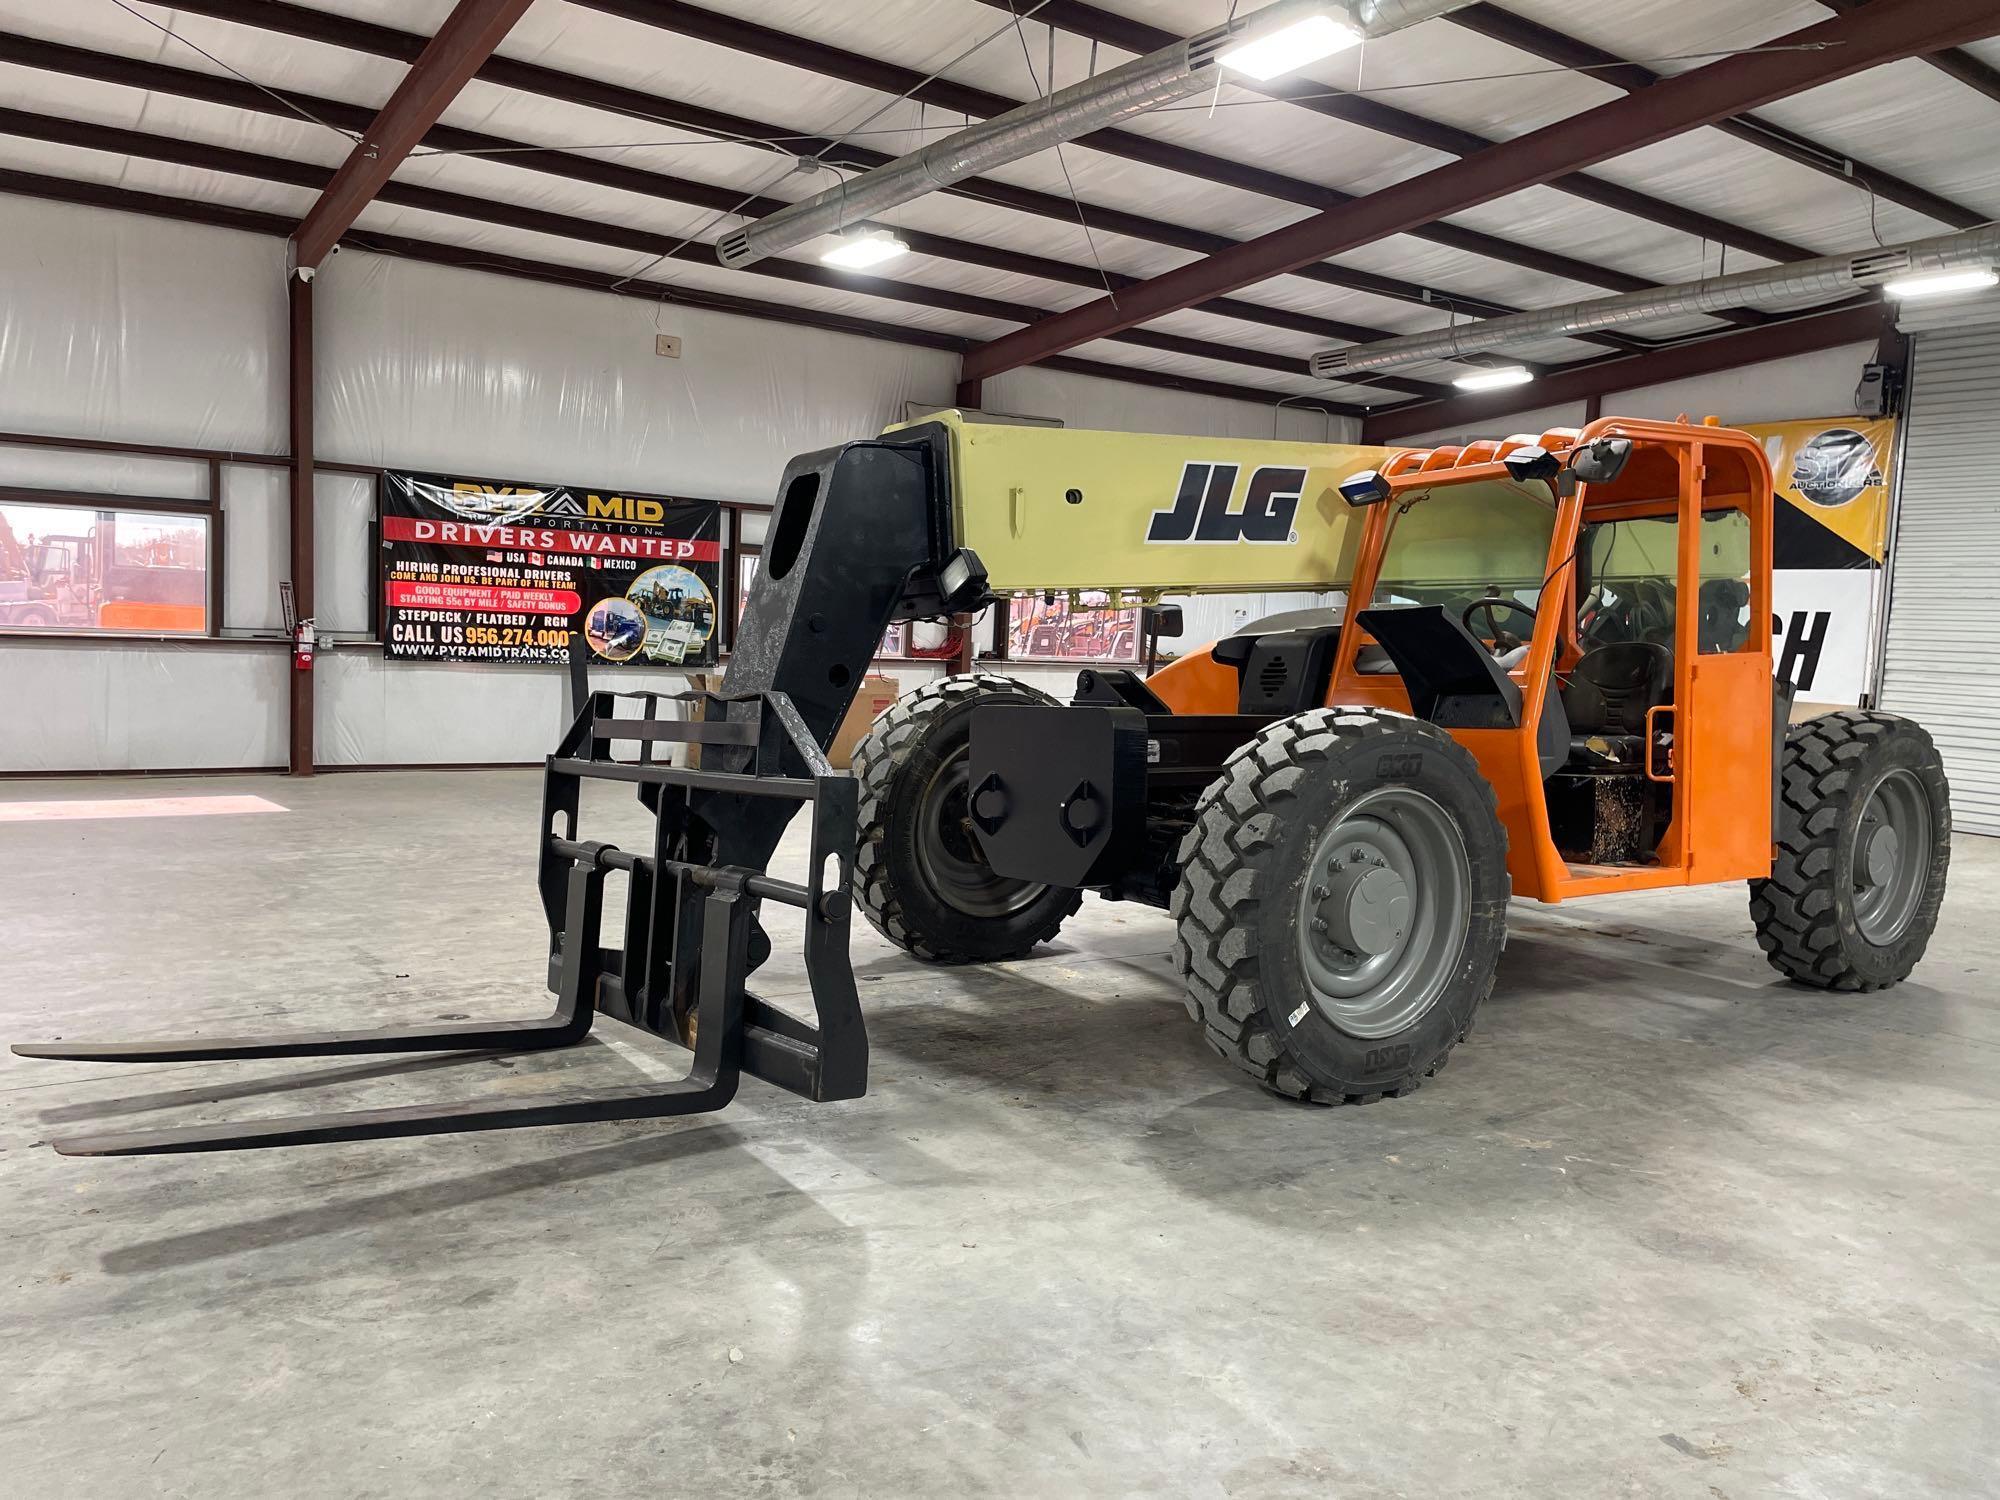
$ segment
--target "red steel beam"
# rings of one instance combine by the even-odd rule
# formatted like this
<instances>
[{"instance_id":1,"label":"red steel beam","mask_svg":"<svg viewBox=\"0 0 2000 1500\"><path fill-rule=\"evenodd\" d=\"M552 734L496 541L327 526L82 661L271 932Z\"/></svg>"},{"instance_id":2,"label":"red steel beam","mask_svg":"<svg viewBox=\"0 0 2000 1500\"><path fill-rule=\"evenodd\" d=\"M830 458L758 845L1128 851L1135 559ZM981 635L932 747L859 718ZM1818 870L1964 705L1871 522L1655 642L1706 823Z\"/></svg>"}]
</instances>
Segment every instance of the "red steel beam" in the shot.
<instances>
[{"instance_id":1,"label":"red steel beam","mask_svg":"<svg viewBox=\"0 0 2000 1500\"><path fill-rule=\"evenodd\" d=\"M297 619L312 621L315 607L314 376L312 293L310 282L295 275L288 277L288 424L291 459L289 467L289 568ZM295 668L288 674L289 770L294 776L312 776L315 769L315 698L312 672Z\"/></svg>"},{"instance_id":2,"label":"red steel beam","mask_svg":"<svg viewBox=\"0 0 2000 1500\"><path fill-rule=\"evenodd\" d=\"M534 0L461 0L422 52L293 235L295 264L303 268L315 268L487 59Z\"/></svg>"},{"instance_id":3,"label":"red steel beam","mask_svg":"<svg viewBox=\"0 0 2000 1500\"><path fill-rule=\"evenodd\" d=\"M799 130L496 55L479 71L478 80L572 104L731 139L786 139L801 156L824 154L828 162L862 171L892 161L890 154ZM171 93L264 113L288 114L285 104L238 80L106 55L0 32L0 60ZM1229 248L1236 240L1175 221L1136 214L988 178L971 178L944 190L947 194L1074 226L1080 209L1094 229L1201 254ZM421 54L425 37L276 0L184 0L179 8L307 40L407 62ZM1321 284L1427 307L1444 298L1466 316L1504 316L1521 308L1459 289L1433 287L1349 266L1317 263L1294 274ZM508 154L511 164L656 196L673 196L694 187L685 180L555 151ZM424 142L445 149L509 148L515 142L439 125ZM992 246L967 256L967 242L926 235L926 252L1009 270ZM292 92L287 96L334 125L360 130L369 116L349 121L349 106ZM1298 328L1301 315L1237 301L1224 315ZM1072 266L1048 276L1097 289L1104 283L1094 266ZM740 191L708 185L727 199L707 206L736 207L761 214L783 204L742 203ZM1650 342L1613 333L1581 335L1585 341L1632 350ZM1352 343L1390 335L1353 324L1324 335ZM1112 276L1114 291L1138 278Z\"/></svg>"},{"instance_id":4,"label":"red steel beam","mask_svg":"<svg viewBox=\"0 0 2000 1500\"><path fill-rule=\"evenodd\" d=\"M1528 408L1601 397L1878 338L1883 326L1883 308L1878 300L1747 330L1742 330L1643 354L1595 359L1567 366L1529 386L1401 406L1371 416L1364 425L1362 442L1387 444L1419 434L1449 429L1467 431Z\"/></svg>"},{"instance_id":5,"label":"red steel beam","mask_svg":"<svg viewBox=\"0 0 2000 1500\"><path fill-rule=\"evenodd\" d=\"M577 4L873 90L988 119L1018 107L1021 100L799 36L789 31L671 0L573 0ZM1332 211L1354 200L1353 195L1322 184L1136 132L1109 127L1078 136L1074 144L1117 157L1322 211ZM1422 226L1419 237L1462 251L1583 283L1618 290L1639 290L1654 284L1627 272L1566 255L1541 244L1513 242L1454 223ZM1785 241L1705 220L1706 233L1768 259L1807 259L1813 252ZM1677 215L1679 211L1635 193L1628 196L1657 210L1656 217ZM1473 150L1486 142L1468 135Z\"/></svg>"},{"instance_id":6,"label":"red steel beam","mask_svg":"<svg viewBox=\"0 0 2000 1500\"><path fill-rule=\"evenodd\" d=\"M329 171L314 164L127 129L32 114L0 107L0 136L18 136L311 188L324 187ZM393 180L380 187L377 201L664 257L705 267L713 266L712 246L624 224L594 220ZM1049 309L918 283L852 274L809 262L772 256L747 268L749 274L1021 324L1030 324L1049 314ZM1114 336L1118 342L1310 379L1307 362L1302 356L1143 329L1131 329ZM1392 376L1359 382L1380 391L1439 398L1448 392L1434 384Z\"/></svg>"},{"instance_id":7,"label":"red steel beam","mask_svg":"<svg viewBox=\"0 0 2000 1500\"><path fill-rule=\"evenodd\" d=\"M653 303L663 302L792 326L807 327L962 355L973 341L957 335L900 324L648 280L635 280L613 273L373 231L353 231L352 241L358 249L372 249L401 258L571 288L613 293ZM11 194L287 238L294 225L288 217L224 204L148 193L98 182L61 178L0 168L0 195ZM1278 389L1234 384L1140 367L1059 356L1040 362L1041 367L1125 383L1268 405L1299 398ZM370 474L367 467L315 462L315 469ZM262 462L263 456L247 455L241 461ZM1347 415L1336 403L1321 403Z\"/></svg>"},{"instance_id":8,"label":"red steel beam","mask_svg":"<svg viewBox=\"0 0 2000 1500\"><path fill-rule=\"evenodd\" d=\"M1927 56L1924 60L1935 68L2000 103L2000 70L1992 67L1960 48L1949 48ZM1827 8L1843 14L1860 9L1868 0L1818 0Z\"/></svg>"},{"instance_id":9,"label":"red steel beam","mask_svg":"<svg viewBox=\"0 0 2000 1500\"><path fill-rule=\"evenodd\" d=\"M1602 178L1576 174L1549 182L1552 188L1645 221L1779 262L1810 258L1818 252L1798 244ZM1262 92L1323 116L1345 120L1399 140L1462 157L1494 145L1492 138L1419 115L1377 99L1336 90L1315 81L1283 78L1259 86ZM1050 0L1033 12L1036 21L1135 53L1149 53L1181 39L1178 33L1108 12L1083 0ZM1019 0L983 0L997 9L1012 10ZM1444 18L1456 20L1461 11Z\"/></svg>"},{"instance_id":10,"label":"red steel beam","mask_svg":"<svg viewBox=\"0 0 2000 1500\"><path fill-rule=\"evenodd\" d=\"M1862 10L1778 38L1782 50L1741 54L1686 73L1493 147L1129 288L1114 301L1101 298L980 346L965 358L962 379L981 379L1261 281L1333 254L1343 253L1807 89L1909 56L1925 54L2000 31L2000 0L1876 0Z\"/></svg>"},{"instance_id":11,"label":"red steel beam","mask_svg":"<svg viewBox=\"0 0 2000 1500\"><path fill-rule=\"evenodd\" d=\"M1838 180L1860 183L1881 197L1956 228L1971 228L1987 222L1987 214L1932 192L1897 175L1754 114L1745 114L1714 122L1713 128L1738 140ZM1662 75L1645 66L1490 3L1476 3L1444 17L1456 25L1560 66L1587 71L1590 77L1632 93L1657 85Z\"/></svg>"}]
</instances>

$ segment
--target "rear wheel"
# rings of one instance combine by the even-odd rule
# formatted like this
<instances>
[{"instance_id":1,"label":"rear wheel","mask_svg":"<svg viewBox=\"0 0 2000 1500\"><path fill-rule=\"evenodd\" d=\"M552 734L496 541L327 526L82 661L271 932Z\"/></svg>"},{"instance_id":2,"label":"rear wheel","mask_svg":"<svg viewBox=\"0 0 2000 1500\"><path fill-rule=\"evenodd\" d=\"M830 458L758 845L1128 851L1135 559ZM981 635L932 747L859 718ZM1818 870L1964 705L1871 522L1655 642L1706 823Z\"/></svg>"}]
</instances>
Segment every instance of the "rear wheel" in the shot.
<instances>
[{"instance_id":1,"label":"rear wheel","mask_svg":"<svg viewBox=\"0 0 2000 1500\"><path fill-rule=\"evenodd\" d=\"M889 940L922 958L944 962L991 961L1019 957L1053 937L1081 903L1081 891L999 876L987 864L972 830L968 803L969 733L973 708L994 702L1050 706L1056 700L1011 679L988 673L937 680L896 702L879 718L856 750L853 766L858 786L858 841L853 885L856 900L871 922Z\"/></svg>"},{"instance_id":2,"label":"rear wheel","mask_svg":"<svg viewBox=\"0 0 2000 1500\"><path fill-rule=\"evenodd\" d=\"M1375 709L1318 709L1271 724L1235 753L1205 793L1181 851L1183 871L1172 908L1177 921L1176 961L1187 983L1188 1007L1212 1046L1277 1094L1324 1103L1363 1102L1409 1092L1441 1067L1493 985L1510 889L1493 793L1468 753L1429 723Z\"/></svg>"},{"instance_id":3,"label":"rear wheel","mask_svg":"<svg viewBox=\"0 0 2000 1500\"><path fill-rule=\"evenodd\" d=\"M1847 991L1874 991L1905 979L1924 954L1943 899L1950 853L1949 791L1940 758L1928 734L1913 722L1890 714L1842 710L1791 726L1785 747L1772 876L1750 882L1751 909L1759 943L1776 969L1803 985Z\"/></svg>"}]
</instances>

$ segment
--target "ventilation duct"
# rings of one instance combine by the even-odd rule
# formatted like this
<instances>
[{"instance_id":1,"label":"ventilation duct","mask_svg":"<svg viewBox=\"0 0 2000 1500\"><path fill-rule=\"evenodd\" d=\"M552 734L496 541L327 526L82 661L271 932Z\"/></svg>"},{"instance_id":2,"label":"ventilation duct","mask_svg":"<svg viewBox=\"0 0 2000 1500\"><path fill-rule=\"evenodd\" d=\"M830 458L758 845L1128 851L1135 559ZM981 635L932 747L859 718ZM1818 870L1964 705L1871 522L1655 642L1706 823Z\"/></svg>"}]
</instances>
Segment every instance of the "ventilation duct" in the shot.
<instances>
[{"instance_id":1,"label":"ventilation duct","mask_svg":"<svg viewBox=\"0 0 2000 1500\"><path fill-rule=\"evenodd\" d=\"M1836 301L1907 276L2000 263L2000 225L1882 249L1816 259L1463 324L1454 328L1317 352L1309 362L1313 375L1329 379L1435 361L1448 361L1541 340L1616 330L1666 319L1750 309L1797 306Z\"/></svg>"},{"instance_id":2,"label":"ventilation duct","mask_svg":"<svg viewBox=\"0 0 2000 1500\"><path fill-rule=\"evenodd\" d=\"M967 128L723 236L715 248L723 265L740 268L825 235L848 229L882 211L1167 104L1214 88L1226 73L1218 59L1224 51L1316 16L1333 15L1367 38L1383 35L1466 6L1471 0L1279 0L1263 8Z\"/></svg>"}]
</instances>

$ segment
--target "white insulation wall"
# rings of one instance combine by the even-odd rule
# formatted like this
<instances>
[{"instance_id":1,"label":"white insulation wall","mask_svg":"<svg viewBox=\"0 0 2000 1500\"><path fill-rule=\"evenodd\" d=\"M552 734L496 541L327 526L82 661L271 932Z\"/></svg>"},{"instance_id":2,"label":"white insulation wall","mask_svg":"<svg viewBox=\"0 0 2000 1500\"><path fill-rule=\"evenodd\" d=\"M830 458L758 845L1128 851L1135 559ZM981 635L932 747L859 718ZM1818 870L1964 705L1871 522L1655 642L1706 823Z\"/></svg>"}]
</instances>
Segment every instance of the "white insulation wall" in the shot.
<instances>
[{"instance_id":1,"label":"white insulation wall","mask_svg":"<svg viewBox=\"0 0 2000 1500\"><path fill-rule=\"evenodd\" d=\"M949 402L957 372L954 356L907 346L347 251L330 260L315 284L317 453L322 460L633 488L722 500L769 501L789 457L880 430L911 402ZM284 247L275 239L0 194L0 430L273 454L286 449ZM283 765L289 655L280 639L278 584L288 571L284 471L235 463L223 469L226 548L224 631L236 644L0 640L0 771L147 770ZM372 633L369 481L325 472L317 478L317 622L335 638L314 667L320 764L508 763L539 759L562 726L564 687L560 670L393 664L360 638ZM993 408L1061 418L1074 427L1352 440L1353 427L1305 408L1286 410L1029 369L988 382ZM0 445L0 482L154 496L205 494L203 465ZM1203 604L1219 620L1265 613L1262 595ZM676 688L678 675L622 672L606 684ZM906 688L939 668L900 663L890 668ZM681 359L656 355L655 332L681 336ZM1027 669L1021 674L1067 685L1072 669ZM1206 619L1191 609L1191 637Z\"/></svg>"}]
</instances>

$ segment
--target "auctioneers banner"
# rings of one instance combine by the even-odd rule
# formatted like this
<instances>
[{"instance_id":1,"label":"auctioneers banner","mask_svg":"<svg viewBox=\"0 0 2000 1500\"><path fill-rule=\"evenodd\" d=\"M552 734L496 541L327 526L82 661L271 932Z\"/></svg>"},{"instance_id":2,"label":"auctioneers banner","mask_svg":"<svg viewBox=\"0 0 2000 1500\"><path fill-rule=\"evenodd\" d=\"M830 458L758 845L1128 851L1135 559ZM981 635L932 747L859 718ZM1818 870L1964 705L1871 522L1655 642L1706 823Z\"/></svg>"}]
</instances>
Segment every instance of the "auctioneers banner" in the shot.
<instances>
[{"instance_id":1,"label":"auctioneers banner","mask_svg":"<svg viewBox=\"0 0 2000 1500\"><path fill-rule=\"evenodd\" d=\"M1855 705L1867 687L1868 660L1885 556L1897 425L1895 419L1838 418L1743 425L1763 445L1774 474L1777 501L1774 513L1773 636L1779 674L1795 684L1801 702Z\"/></svg>"},{"instance_id":2,"label":"auctioneers banner","mask_svg":"<svg viewBox=\"0 0 2000 1500\"><path fill-rule=\"evenodd\" d=\"M379 487L380 626L385 655L395 659L499 663L565 662L572 633L581 631L597 659L613 664L707 666L717 661L716 600L721 555L719 506L712 502L554 486L474 480L432 473L386 472Z\"/></svg>"}]
</instances>

